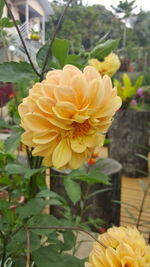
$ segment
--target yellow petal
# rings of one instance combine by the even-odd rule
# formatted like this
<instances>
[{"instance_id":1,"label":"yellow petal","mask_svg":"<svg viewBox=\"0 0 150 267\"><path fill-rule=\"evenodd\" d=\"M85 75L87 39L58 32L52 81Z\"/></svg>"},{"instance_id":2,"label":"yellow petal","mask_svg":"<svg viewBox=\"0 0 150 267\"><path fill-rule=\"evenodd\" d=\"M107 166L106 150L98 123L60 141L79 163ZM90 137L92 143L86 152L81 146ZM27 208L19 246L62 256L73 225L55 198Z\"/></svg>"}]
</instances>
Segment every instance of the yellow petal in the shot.
<instances>
[{"instance_id":1,"label":"yellow petal","mask_svg":"<svg viewBox=\"0 0 150 267\"><path fill-rule=\"evenodd\" d=\"M18 108L18 110L20 117L22 117L27 113L29 112L29 108L28 107L25 103L21 103Z\"/></svg>"},{"instance_id":2,"label":"yellow petal","mask_svg":"<svg viewBox=\"0 0 150 267\"><path fill-rule=\"evenodd\" d=\"M71 85L76 95L76 104L79 109L84 108L82 107L87 106L88 102L87 104L87 89L88 85L86 80L83 74L79 74L81 75L76 75L72 80L72 81Z\"/></svg>"},{"instance_id":3,"label":"yellow petal","mask_svg":"<svg viewBox=\"0 0 150 267\"><path fill-rule=\"evenodd\" d=\"M23 121L31 131L35 131L39 132L44 131L50 129L51 129L51 124L45 117L40 114L36 113L29 113L27 114L23 117Z\"/></svg>"},{"instance_id":4,"label":"yellow petal","mask_svg":"<svg viewBox=\"0 0 150 267\"><path fill-rule=\"evenodd\" d=\"M70 147L68 144L67 139L62 139L57 146L54 151L52 156L52 160L54 167L58 168L58 169L60 168L69 162L71 158L72 154Z\"/></svg>"},{"instance_id":5,"label":"yellow petal","mask_svg":"<svg viewBox=\"0 0 150 267\"><path fill-rule=\"evenodd\" d=\"M58 133L58 132L52 130L52 131L45 132L41 135L42 134L37 134L33 135L33 142L37 144L44 144L49 143L55 139L56 137L57 139Z\"/></svg>"},{"instance_id":6,"label":"yellow petal","mask_svg":"<svg viewBox=\"0 0 150 267\"><path fill-rule=\"evenodd\" d=\"M116 97L112 97L107 103L107 105L106 105L97 112L96 111L95 117L100 118L106 117L109 116L113 116L118 109L120 108L121 104L121 98L118 96L114 96Z\"/></svg>"},{"instance_id":7,"label":"yellow petal","mask_svg":"<svg viewBox=\"0 0 150 267\"><path fill-rule=\"evenodd\" d=\"M54 90L54 94L57 101L62 101L74 103L76 102L76 98L75 93L72 88L62 85L57 86Z\"/></svg>"},{"instance_id":8,"label":"yellow petal","mask_svg":"<svg viewBox=\"0 0 150 267\"><path fill-rule=\"evenodd\" d=\"M49 97L54 100L54 88L57 86L54 84L45 83L42 85L42 89L41 89L43 93L44 96Z\"/></svg>"},{"instance_id":9,"label":"yellow petal","mask_svg":"<svg viewBox=\"0 0 150 267\"><path fill-rule=\"evenodd\" d=\"M117 248L116 252L117 252L118 257L121 259L125 256L126 256L134 257L135 256L133 250L129 245L125 243L121 243Z\"/></svg>"},{"instance_id":10,"label":"yellow petal","mask_svg":"<svg viewBox=\"0 0 150 267\"><path fill-rule=\"evenodd\" d=\"M51 153L52 154L58 143L58 140L54 139L56 140L52 140L54 141L47 144L37 145L32 152L32 155L35 156L50 157Z\"/></svg>"},{"instance_id":11,"label":"yellow petal","mask_svg":"<svg viewBox=\"0 0 150 267\"><path fill-rule=\"evenodd\" d=\"M37 104L40 110L41 110L45 113L49 114L53 114L52 109L53 104L54 106L54 101L50 98L42 96L43 97L41 97L37 100Z\"/></svg>"},{"instance_id":12,"label":"yellow petal","mask_svg":"<svg viewBox=\"0 0 150 267\"><path fill-rule=\"evenodd\" d=\"M81 153L85 151L86 150L86 146L84 142L83 143L83 138L81 137L76 137L78 138L74 138L70 140L71 144L71 147L73 151L77 153Z\"/></svg>"},{"instance_id":13,"label":"yellow petal","mask_svg":"<svg viewBox=\"0 0 150 267\"><path fill-rule=\"evenodd\" d=\"M43 162L42 160L43 165L48 167L52 166L52 157L50 156L48 157L44 157Z\"/></svg>"},{"instance_id":14,"label":"yellow petal","mask_svg":"<svg viewBox=\"0 0 150 267\"><path fill-rule=\"evenodd\" d=\"M87 148L88 146L89 148L92 147L99 145L99 146L103 146L105 138L105 137L104 135L92 134L94 135L90 135L83 137L83 141Z\"/></svg>"},{"instance_id":15,"label":"yellow petal","mask_svg":"<svg viewBox=\"0 0 150 267\"><path fill-rule=\"evenodd\" d=\"M94 79L101 80L101 76L97 70L93 67L92 66L88 66L84 68L84 71L83 71L86 78L88 82L92 82L90 81Z\"/></svg>"},{"instance_id":16,"label":"yellow petal","mask_svg":"<svg viewBox=\"0 0 150 267\"><path fill-rule=\"evenodd\" d=\"M68 102L64 102L60 101L62 102L58 102L55 107L52 108L54 113L55 113L56 116L60 119L72 119L74 114L78 111L77 110L74 104Z\"/></svg>"},{"instance_id":17,"label":"yellow petal","mask_svg":"<svg viewBox=\"0 0 150 267\"><path fill-rule=\"evenodd\" d=\"M69 161L70 168L75 169L80 168L78 167L82 166L86 159L86 154L84 153L78 153L72 152L72 156L70 162Z\"/></svg>"},{"instance_id":18,"label":"yellow petal","mask_svg":"<svg viewBox=\"0 0 150 267\"><path fill-rule=\"evenodd\" d=\"M107 260L109 263L111 267L122 267L122 266L116 254L116 252L113 248L109 247L107 248L105 253L106 253Z\"/></svg>"},{"instance_id":19,"label":"yellow petal","mask_svg":"<svg viewBox=\"0 0 150 267\"><path fill-rule=\"evenodd\" d=\"M30 147L34 147L35 145L32 140L33 136L33 132L29 132L31 131L27 132L29 131L25 132L24 132L21 137L21 139L22 143Z\"/></svg>"}]
</instances>

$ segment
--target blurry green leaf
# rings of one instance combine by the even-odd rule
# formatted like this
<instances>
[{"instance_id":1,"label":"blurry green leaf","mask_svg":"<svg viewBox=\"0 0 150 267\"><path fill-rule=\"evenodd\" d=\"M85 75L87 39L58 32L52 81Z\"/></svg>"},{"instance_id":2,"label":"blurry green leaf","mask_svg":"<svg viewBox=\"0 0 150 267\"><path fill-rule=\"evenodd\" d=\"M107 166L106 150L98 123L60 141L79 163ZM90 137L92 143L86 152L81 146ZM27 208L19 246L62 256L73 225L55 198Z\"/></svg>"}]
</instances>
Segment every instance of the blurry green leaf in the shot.
<instances>
[{"instance_id":1,"label":"blurry green leaf","mask_svg":"<svg viewBox=\"0 0 150 267\"><path fill-rule=\"evenodd\" d=\"M135 217L131 211L127 208L124 208L129 217L135 222L137 221L137 217L136 219Z\"/></svg>"},{"instance_id":2,"label":"blurry green leaf","mask_svg":"<svg viewBox=\"0 0 150 267\"><path fill-rule=\"evenodd\" d=\"M110 184L109 181L110 178L106 175L98 170L93 170L88 173L84 173L86 172L83 170L75 170L73 171L67 176L72 178L75 179L79 179L79 180L88 182L92 184L95 183Z\"/></svg>"},{"instance_id":3,"label":"blurry green leaf","mask_svg":"<svg viewBox=\"0 0 150 267\"><path fill-rule=\"evenodd\" d=\"M7 17L4 17L0 19L0 27L5 28L3 27L7 28L14 27L14 22ZM19 24L19 21L16 21L17 24Z\"/></svg>"},{"instance_id":4,"label":"blurry green leaf","mask_svg":"<svg viewBox=\"0 0 150 267\"><path fill-rule=\"evenodd\" d=\"M110 40L112 39L109 40L104 43L100 44L93 49L90 54L90 58L96 58L100 60L102 60L108 55L118 46L119 40Z\"/></svg>"},{"instance_id":5,"label":"blurry green leaf","mask_svg":"<svg viewBox=\"0 0 150 267\"><path fill-rule=\"evenodd\" d=\"M36 59L39 66L40 67L42 68L45 60L45 56L46 57L49 46L48 42L47 44L46 42L39 50L36 55ZM52 59L51 52L49 49L49 56L48 60L47 65L49 65Z\"/></svg>"},{"instance_id":6,"label":"blurry green leaf","mask_svg":"<svg viewBox=\"0 0 150 267\"><path fill-rule=\"evenodd\" d=\"M64 203L66 203L66 200L59 195L55 192L52 191L48 189L44 190L43 190L36 195L36 197L45 197L43 198L49 197L55 199L57 199Z\"/></svg>"},{"instance_id":7,"label":"blurry green leaf","mask_svg":"<svg viewBox=\"0 0 150 267\"><path fill-rule=\"evenodd\" d=\"M11 126L1 118L0 119L0 128L11 128Z\"/></svg>"},{"instance_id":8,"label":"blurry green leaf","mask_svg":"<svg viewBox=\"0 0 150 267\"><path fill-rule=\"evenodd\" d=\"M68 254L62 254L58 253L54 250L53 250L52 246L48 246L39 249L33 253L33 258L35 263L37 267L58 267L79 267L83 267L84 265L84 261L74 257Z\"/></svg>"},{"instance_id":9,"label":"blurry green leaf","mask_svg":"<svg viewBox=\"0 0 150 267\"><path fill-rule=\"evenodd\" d=\"M68 40L63 39L59 39L55 38L55 39L52 46L52 53L58 61L61 67L62 68L65 64L66 59L68 55L69 49L69 45L70 45Z\"/></svg>"},{"instance_id":10,"label":"blurry green leaf","mask_svg":"<svg viewBox=\"0 0 150 267\"><path fill-rule=\"evenodd\" d=\"M32 199L27 202L24 206L19 207L17 211L18 211L19 217L21 219L27 218L33 215L36 215L40 213L45 206L46 204L44 200L42 199L34 198L36 199Z\"/></svg>"},{"instance_id":11,"label":"blurry green leaf","mask_svg":"<svg viewBox=\"0 0 150 267\"><path fill-rule=\"evenodd\" d=\"M13 134L9 137L6 139L5 144L5 151L10 152L8 153L12 153L19 147L20 143L21 136L22 132L20 131L21 132L17 132Z\"/></svg>"},{"instance_id":12,"label":"blurry green leaf","mask_svg":"<svg viewBox=\"0 0 150 267\"><path fill-rule=\"evenodd\" d=\"M30 242L30 250L31 252L37 250L41 245L41 241L40 237L33 233L34 232L29 232ZM26 248L27 244L27 238L25 229L20 229L13 237L19 244L25 248Z\"/></svg>"},{"instance_id":13,"label":"blurry green leaf","mask_svg":"<svg viewBox=\"0 0 150 267\"><path fill-rule=\"evenodd\" d=\"M132 204L121 201L116 200L112 200L113 203L114 201L114 203L126 206L128 206L137 210L138 212L139 210L140 209L136 206L132 205Z\"/></svg>"},{"instance_id":14,"label":"blurry green leaf","mask_svg":"<svg viewBox=\"0 0 150 267\"><path fill-rule=\"evenodd\" d=\"M97 190L94 192L90 194L89 193L88 199L98 194L104 193L105 192L110 191L113 189L111 188L103 188L105 189L101 189Z\"/></svg>"},{"instance_id":15,"label":"blurry green leaf","mask_svg":"<svg viewBox=\"0 0 150 267\"><path fill-rule=\"evenodd\" d=\"M26 62L21 62L19 63L11 61L12 62L6 62L2 64L0 64L0 81L5 82L17 82L25 80L33 80L37 77L35 73L34 73L32 68L30 64Z\"/></svg>"},{"instance_id":16,"label":"blurry green leaf","mask_svg":"<svg viewBox=\"0 0 150 267\"><path fill-rule=\"evenodd\" d=\"M138 179L138 181L144 193L145 192L147 191L147 186L142 179Z\"/></svg>"},{"instance_id":17,"label":"blurry green leaf","mask_svg":"<svg viewBox=\"0 0 150 267\"><path fill-rule=\"evenodd\" d=\"M9 174L23 174L25 171L26 170L22 165L18 164L8 164L7 166L6 164L5 171L9 172L7 173Z\"/></svg>"},{"instance_id":18,"label":"blurry green leaf","mask_svg":"<svg viewBox=\"0 0 150 267\"><path fill-rule=\"evenodd\" d=\"M20 257L17 259L18 258L13 259L13 261L12 265L9 266L13 267L21 267L22 265L22 267L26 265L26 257Z\"/></svg>"},{"instance_id":19,"label":"blurry green leaf","mask_svg":"<svg viewBox=\"0 0 150 267\"><path fill-rule=\"evenodd\" d=\"M81 189L80 185L76 182L69 178L65 178L64 181L64 186L68 196L73 203L75 205L77 201L79 201L81 197Z\"/></svg>"},{"instance_id":20,"label":"blurry green leaf","mask_svg":"<svg viewBox=\"0 0 150 267\"><path fill-rule=\"evenodd\" d=\"M47 228L47 229L31 229L31 231L37 234L41 234L46 235L54 231L53 229L48 229L48 227L54 226L55 227L59 226L61 225L60 220L56 220L58 219L56 218L52 215L44 214L39 214L41 215L36 215L30 219L28 221L28 227L43 228Z\"/></svg>"},{"instance_id":21,"label":"blurry green leaf","mask_svg":"<svg viewBox=\"0 0 150 267\"><path fill-rule=\"evenodd\" d=\"M68 231L64 231L63 236L64 242L62 248L62 250L67 251L67 250L71 250L75 244L75 236L73 232L74 231L72 231L66 230Z\"/></svg>"},{"instance_id":22,"label":"blurry green leaf","mask_svg":"<svg viewBox=\"0 0 150 267\"><path fill-rule=\"evenodd\" d=\"M138 156L143 159L147 161L150 161L150 158L140 154L136 153L136 156Z\"/></svg>"},{"instance_id":23,"label":"blurry green leaf","mask_svg":"<svg viewBox=\"0 0 150 267\"><path fill-rule=\"evenodd\" d=\"M3 14L4 0L0 0L0 18L1 18Z\"/></svg>"}]
</instances>

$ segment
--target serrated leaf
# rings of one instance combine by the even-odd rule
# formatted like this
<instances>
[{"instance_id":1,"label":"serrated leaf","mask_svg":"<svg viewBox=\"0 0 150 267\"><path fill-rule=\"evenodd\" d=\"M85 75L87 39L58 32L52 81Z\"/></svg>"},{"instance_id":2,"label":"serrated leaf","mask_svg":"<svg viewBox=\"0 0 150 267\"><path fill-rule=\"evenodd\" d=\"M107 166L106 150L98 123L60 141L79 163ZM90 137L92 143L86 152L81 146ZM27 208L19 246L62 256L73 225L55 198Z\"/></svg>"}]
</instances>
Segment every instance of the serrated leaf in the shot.
<instances>
[{"instance_id":1,"label":"serrated leaf","mask_svg":"<svg viewBox=\"0 0 150 267\"><path fill-rule=\"evenodd\" d=\"M39 214L45 206L46 204L46 202L42 199L34 198L36 199L32 199L27 202L24 206L19 207L17 211L19 215L20 220L21 219L24 219L30 217L30 216Z\"/></svg>"},{"instance_id":2,"label":"serrated leaf","mask_svg":"<svg viewBox=\"0 0 150 267\"><path fill-rule=\"evenodd\" d=\"M93 49L90 54L90 58L96 58L100 60L102 60L108 55L118 46L119 40L110 40L112 39L108 40L104 43L100 44Z\"/></svg>"},{"instance_id":3,"label":"serrated leaf","mask_svg":"<svg viewBox=\"0 0 150 267\"><path fill-rule=\"evenodd\" d=\"M11 82L13 83L26 80L35 80L33 79L37 78L36 74L34 73L30 64L26 62L21 62L19 63L11 61L12 62L6 62L2 64L0 64L0 81L5 82Z\"/></svg>"},{"instance_id":4,"label":"serrated leaf","mask_svg":"<svg viewBox=\"0 0 150 267\"><path fill-rule=\"evenodd\" d=\"M54 43L53 41L52 50L51 48L53 56L55 56L55 57L58 61L61 67L62 68L65 64L66 59L68 55L69 49L69 47L70 45L68 40L55 38Z\"/></svg>"},{"instance_id":5,"label":"serrated leaf","mask_svg":"<svg viewBox=\"0 0 150 267\"><path fill-rule=\"evenodd\" d=\"M78 202L76 201L79 201L81 197L81 188L79 184L79 183L76 182L69 178L65 178L67 179L64 179L64 186L67 194L70 199L73 203L74 205Z\"/></svg>"}]
</instances>

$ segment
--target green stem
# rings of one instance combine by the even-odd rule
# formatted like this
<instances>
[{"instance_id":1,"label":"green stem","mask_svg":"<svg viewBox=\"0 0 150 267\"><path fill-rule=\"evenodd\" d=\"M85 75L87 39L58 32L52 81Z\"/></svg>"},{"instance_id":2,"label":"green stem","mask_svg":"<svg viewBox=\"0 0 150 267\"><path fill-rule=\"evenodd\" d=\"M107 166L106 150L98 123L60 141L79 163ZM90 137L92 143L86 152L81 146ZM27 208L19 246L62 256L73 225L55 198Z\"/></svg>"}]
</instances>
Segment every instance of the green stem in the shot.
<instances>
[{"instance_id":1,"label":"green stem","mask_svg":"<svg viewBox=\"0 0 150 267\"><path fill-rule=\"evenodd\" d=\"M6 247L7 243L5 238L3 242L3 251L2 258L1 267L4 267L5 266L6 254Z\"/></svg>"}]
</instances>

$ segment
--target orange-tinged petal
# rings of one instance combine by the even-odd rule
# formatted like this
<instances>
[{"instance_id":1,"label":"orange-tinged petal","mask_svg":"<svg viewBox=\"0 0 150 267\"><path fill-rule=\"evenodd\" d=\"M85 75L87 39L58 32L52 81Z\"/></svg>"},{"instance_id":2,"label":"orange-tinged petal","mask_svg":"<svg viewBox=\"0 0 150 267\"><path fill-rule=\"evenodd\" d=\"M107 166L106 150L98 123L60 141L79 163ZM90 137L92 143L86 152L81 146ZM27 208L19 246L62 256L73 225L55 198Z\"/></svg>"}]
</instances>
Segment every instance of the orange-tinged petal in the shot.
<instances>
[{"instance_id":1,"label":"orange-tinged petal","mask_svg":"<svg viewBox=\"0 0 150 267\"><path fill-rule=\"evenodd\" d=\"M55 103L54 98L54 89L56 86L57 85L53 84L46 83L42 85L42 90L41 88L43 95L43 96L50 97L52 100L53 98L53 100Z\"/></svg>"},{"instance_id":2,"label":"orange-tinged petal","mask_svg":"<svg viewBox=\"0 0 150 267\"><path fill-rule=\"evenodd\" d=\"M95 117L97 118L101 118L111 116L113 116L118 109L120 108L121 104L121 98L119 96L115 96L117 97L114 97L107 102L107 105L106 105L97 112L95 113Z\"/></svg>"},{"instance_id":3,"label":"orange-tinged petal","mask_svg":"<svg viewBox=\"0 0 150 267\"><path fill-rule=\"evenodd\" d=\"M99 135L101 134L97 135L99 134L95 134L91 135L88 135L84 137L83 136L83 141L86 146L90 148L90 147L99 146L103 146L105 138L105 135Z\"/></svg>"},{"instance_id":4,"label":"orange-tinged petal","mask_svg":"<svg viewBox=\"0 0 150 267\"><path fill-rule=\"evenodd\" d=\"M135 254L134 253L132 247L129 246L129 245L125 243L121 243L117 248L117 250L116 251L119 258L123 258L123 257L128 255L129 256L134 257Z\"/></svg>"},{"instance_id":5,"label":"orange-tinged petal","mask_svg":"<svg viewBox=\"0 0 150 267\"><path fill-rule=\"evenodd\" d=\"M51 129L51 124L45 117L40 114L36 113L30 113L26 114L23 118L23 122L26 123L27 127L32 131L39 132L44 131L50 129Z\"/></svg>"},{"instance_id":6,"label":"orange-tinged petal","mask_svg":"<svg viewBox=\"0 0 150 267\"><path fill-rule=\"evenodd\" d=\"M87 90L88 84L83 74L79 74L81 75L76 75L72 80L72 81L71 85L76 95L76 104L79 109L81 108L81 109L85 106L87 106Z\"/></svg>"},{"instance_id":7,"label":"orange-tinged petal","mask_svg":"<svg viewBox=\"0 0 150 267\"><path fill-rule=\"evenodd\" d=\"M95 109L100 106L103 100L104 94L104 90L101 89L103 89L101 81L95 79L91 81L88 88L88 94L89 108L91 108Z\"/></svg>"},{"instance_id":8,"label":"orange-tinged petal","mask_svg":"<svg viewBox=\"0 0 150 267\"><path fill-rule=\"evenodd\" d=\"M68 143L66 138L64 139L62 139L57 146L54 151L52 156L52 160L54 167L59 168L63 167L66 164L70 161L72 154L71 149Z\"/></svg>"},{"instance_id":9,"label":"orange-tinged petal","mask_svg":"<svg viewBox=\"0 0 150 267\"><path fill-rule=\"evenodd\" d=\"M28 106L24 103L21 103L18 108L19 115L22 117L27 113L29 112Z\"/></svg>"},{"instance_id":10,"label":"orange-tinged petal","mask_svg":"<svg viewBox=\"0 0 150 267\"><path fill-rule=\"evenodd\" d=\"M49 156L44 158L42 163L44 164L42 165L49 167L53 165L52 162L52 158L53 157Z\"/></svg>"}]
</instances>

